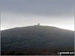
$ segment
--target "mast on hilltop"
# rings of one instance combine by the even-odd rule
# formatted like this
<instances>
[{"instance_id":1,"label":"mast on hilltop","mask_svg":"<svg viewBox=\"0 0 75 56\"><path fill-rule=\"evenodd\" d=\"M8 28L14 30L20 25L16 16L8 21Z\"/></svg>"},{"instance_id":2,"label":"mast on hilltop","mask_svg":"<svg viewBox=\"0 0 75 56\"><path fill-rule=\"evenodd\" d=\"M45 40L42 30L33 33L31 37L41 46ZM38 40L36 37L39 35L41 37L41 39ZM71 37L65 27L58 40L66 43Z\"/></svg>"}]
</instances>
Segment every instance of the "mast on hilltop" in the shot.
<instances>
[{"instance_id":1,"label":"mast on hilltop","mask_svg":"<svg viewBox=\"0 0 75 56\"><path fill-rule=\"evenodd\" d=\"M38 23L37 26L40 26L40 23Z\"/></svg>"}]
</instances>

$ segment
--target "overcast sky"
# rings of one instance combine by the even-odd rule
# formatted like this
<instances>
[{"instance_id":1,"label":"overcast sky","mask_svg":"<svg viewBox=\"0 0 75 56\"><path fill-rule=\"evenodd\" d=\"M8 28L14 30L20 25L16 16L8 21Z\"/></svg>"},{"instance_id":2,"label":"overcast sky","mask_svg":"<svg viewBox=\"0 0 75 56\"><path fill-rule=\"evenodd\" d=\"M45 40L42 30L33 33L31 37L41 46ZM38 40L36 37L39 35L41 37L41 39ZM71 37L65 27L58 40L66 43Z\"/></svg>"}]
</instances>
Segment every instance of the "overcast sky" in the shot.
<instances>
[{"instance_id":1,"label":"overcast sky","mask_svg":"<svg viewBox=\"0 0 75 56\"><path fill-rule=\"evenodd\" d=\"M35 25L39 23L42 25L55 26L56 27L72 30L74 30L74 11L75 3L74 5L75 1L75 0L0 0L1 14L1 30L8 29L8 28L19 27L26 26Z\"/></svg>"}]
</instances>

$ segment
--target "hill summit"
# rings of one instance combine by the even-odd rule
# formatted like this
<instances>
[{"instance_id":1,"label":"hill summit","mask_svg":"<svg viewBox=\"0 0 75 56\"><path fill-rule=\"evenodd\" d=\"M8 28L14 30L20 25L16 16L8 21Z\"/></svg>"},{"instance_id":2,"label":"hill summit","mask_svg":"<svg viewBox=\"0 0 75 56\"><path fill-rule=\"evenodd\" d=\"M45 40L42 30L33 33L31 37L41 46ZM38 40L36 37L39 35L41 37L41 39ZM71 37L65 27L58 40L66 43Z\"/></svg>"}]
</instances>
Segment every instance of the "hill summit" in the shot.
<instances>
[{"instance_id":1,"label":"hill summit","mask_svg":"<svg viewBox=\"0 0 75 56\"><path fill-rule=\"evenodd\" d=\"M4 55L9 54L27 54L25 55L29 54L27 55L37 54L35 55L42 54L57 54L57 52L62 51L74 51L74 32L72 31L61 29L55 27L49 26L43 26L39 25L41 26L36 25L34 26L22 27L9 29L7 30L1 31L1 47L2 51L1 49L2 54L6 54Z\"/></svg>"}]
</instances>

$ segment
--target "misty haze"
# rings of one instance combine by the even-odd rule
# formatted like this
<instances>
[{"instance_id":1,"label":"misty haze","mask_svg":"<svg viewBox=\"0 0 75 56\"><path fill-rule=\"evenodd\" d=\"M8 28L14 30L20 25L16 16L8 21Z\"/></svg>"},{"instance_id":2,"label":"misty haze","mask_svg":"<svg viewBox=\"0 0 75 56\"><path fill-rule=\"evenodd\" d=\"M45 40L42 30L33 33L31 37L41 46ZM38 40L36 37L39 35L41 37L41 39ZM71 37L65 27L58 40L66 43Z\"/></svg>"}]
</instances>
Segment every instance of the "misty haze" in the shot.
<instances>
[{"instance_id":1,"label":"misty haze","mask_svg":"<svg viewBox=\"0 0 75 56\"><path fill-rule=\"evenodd\" d=\"M1 32L0 30L1 34L1 54L4 55L58 55L58 52L74 52L74 11L75 3L74 5L75 0L0 0L0 6L2 9L0 10L1 12Z\"/></svg>"}]
</instances>

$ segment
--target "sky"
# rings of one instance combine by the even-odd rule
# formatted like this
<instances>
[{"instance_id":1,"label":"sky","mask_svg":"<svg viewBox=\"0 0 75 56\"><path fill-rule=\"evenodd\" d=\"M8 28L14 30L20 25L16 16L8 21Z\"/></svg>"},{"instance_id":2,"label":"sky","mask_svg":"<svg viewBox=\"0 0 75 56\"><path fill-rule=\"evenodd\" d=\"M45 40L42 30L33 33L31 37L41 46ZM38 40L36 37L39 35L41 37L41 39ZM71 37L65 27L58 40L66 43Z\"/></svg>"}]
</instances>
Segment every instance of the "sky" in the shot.
<instances>
[{"instance_id":1,"label":"sky","mask_svg":"<svg viewBox=\"0 0 75 56\"><path fill-rule=\"evenodd\" d=\"M0 8L1 14L1 30L3 30L16 27L22 27L26 26L37 25L39 23L42 25L50 26L54 26L59 28L71 30L74 30L74 14L75 0L0 0L0 4L1 10Z\"/></svg>"}]
</instances>

